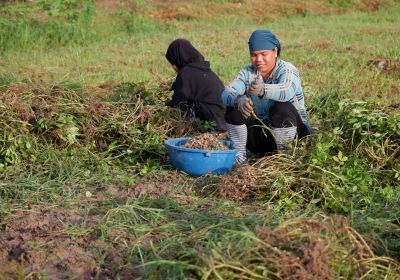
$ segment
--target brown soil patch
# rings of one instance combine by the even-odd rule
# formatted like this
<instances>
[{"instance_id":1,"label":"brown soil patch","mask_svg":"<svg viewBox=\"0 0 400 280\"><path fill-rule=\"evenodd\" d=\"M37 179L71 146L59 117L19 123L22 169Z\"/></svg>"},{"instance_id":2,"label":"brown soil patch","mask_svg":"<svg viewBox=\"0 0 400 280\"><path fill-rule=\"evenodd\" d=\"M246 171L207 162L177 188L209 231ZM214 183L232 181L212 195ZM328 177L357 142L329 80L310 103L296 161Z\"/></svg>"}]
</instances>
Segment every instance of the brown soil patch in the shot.
<instances>
[{"instance_id":1,"label":"brown soil patch","mask_svg":"<svg viewBox=\"0 0 400 280\"><path fill-rule=\"evenodd\" d=\"M361 8L365 11L378 11L380 9L382 0L360 0Z\"/></svg>"},{"instance_id":2,"label":"brown soil patch","mask_svg":"<svg viewBox=\"0 0 400 280\"><path fill-rule=\"evenodd\" d=\"M152 198L158 198L164 196L170 197L180 205L192 205L196 202L197 198L190 195L189 193L191 184L187 178L176 176L173 172L159 176L151 176L137 177L137 181L131 186L123 186L112 184L107 184L103 185L98 188L99 191L108 191L112 196L120 199L137 198L144 196ZM177 189L178 185L187 187L188 191Z\"/></svg>"},{"instance_id":3,"label":"brown soil patch","mask_svg":"<svg viewBox=\"0 0 400 280\"><path fill-rule=\"evenodd\" d=\"M133 259L127 259L126 243L122 242L123 237L130 243L132 236L125 236L118 231L110 233L106 240L100 240L97 232L88 227L95 227L101 220L95 221L95 216L83 216L73 213L72 209L60 209L55 208L48 210L33 209L29 211L21 211L0 225L2 229L0 233L0 279L21 279L29 274L30 279L41 279L39 276L45 273L48 279L117 279L134 279L144 272L134 266ZM88 229L80 233L74 231L75 227L81 230Z\"/></svg>"},{"instance_id":4,"label":"brown soil patch","mask_svg":"<svg viewBox=\"0 0 400 280\"><path fill-rule=\"evenodd\" d=\"M367 64L369 67L379 69L380 71L387 72L399 72L400 70L400 60L388 59L370 59Z\"/></svg>"},{"instance_id":5,"label":"brown soil patch","mask_svg":"<svg viewBox=\"0 0 400 280\"><path fill-rule=\"evenodd\" d=\"M331 41L324 39L319 39L321 40L316 40L310 43L302 45L297 47L304 48L310 50L322 49L325 50L330 48L332 44Z\"/></svg>"},{"instance_id":6,"label":"brown soil patch","mask_svg":"<svg viewBox=\"0 0 400 280\"><path fill-rule=\"evenodd\" d=\"M188 148L194 149L209 150L229 150L229 147L228 147L220 142L219 141L217 137L210 133L205 133L194 137L187 142L183 147Z\"/></svg>"},{"instance_id":7,"label":"brown soil patch","mask_svg":"<svg viewBox=\"0 0 400 280\"><path fill-rule=\"evenodd\" d=\"M183 195L181 190L177 191L176 186L181 185L187 184L187 179L182 178L178 176L173 173L164 173L166 174L143 176L144 177L137 176L136 181L133 185L129 186L124 186L113 184L108 184L102 185L97 188L97 191L105 191L109 192L112 196L117 197L122 199L133 198L137 198L141 196L147 196L153 198L157 198L161 196L170 196L179 198L176 200L181 201L185 204L190 199Z\"/></svg>"},{"instance_id":8,"label":"brown soil patch","mask_svg":"<svg viewBox=\"0 0 400 280\"><path fill-rule=\"evenodd\" d=\"M155 198L160 196L167 195L173 192L173 187L169 182L161 180L162 181L156 180L153 179L155 178L139 178L139 179L132 189L132 194L134 197L138 197L142 195L143 195Z\"/></svg>"},{"instance_id":9,"label":"brown soil patch","mask_svg":"<svg viewBox=\"0 0 400 280\"><path fill-rule=\"evenodd\" d=\"M220 16L224 14L230 14L234 13L243 17L250 18L256 22L260 22L277 18L282 15L291 14L304 14L308 13L317 14L322 14L337 13L340 9L330 7L318 1L294 1L286 0L282 1L264 0L243 1L245 0L228 1L223 3L218 3L210 1L191 1L171 0L169 1L153 1L149 4L154 9L147 14L148 17L165 21L176 20L182 21L186 20ZM268 13L265 12L265 7L268 7Z\"/></svg>"},{"instance_id":10,"label":"brown soil patch","mask_svg":"<svg viewBox=\"0 0 400 280\"><path fill-rule=\"evenodd\" d=\"M95 255L86 250L88 245L95 236L89 235L85 237L73 237L65 235L65 228L69 225L75 225L81 223L83 219L81 216L72 214L62 209L53 209L49 210L33 210L29 212L24 212L18 217L12 219L2 225L5 230L0 232L0 268L19 268L25 276L30 273L38 273L45 270L49 279L65 279L72 276L80 278L89 278L96 275L99 270ZM0 276L11 279L15 271L5 269Z\"/></svg>"},{"instance_id":11,"label":"brown soil patch","mask_svg":"<svg viewBox=\"0 0 400 280\"><path fill-rule=\"evenodd\" d=\"M121 9L125 9L133 11L135 11L137 7L136 2L133 0L128 0L124 1L118 0L97 0L96 3L96 7L97 9L115 12Z\"/></svg>"},{"instance_id":12,"label":"brown soil patch","mask_svg":"<svg viewBox=\"0 0 400 280\"><path fill-rule=\"evenodd\" d=\"M120 81L114 80L108 80L110 81L105 81L99 84L95 85L89 85L85 86L85 92L86 92L88 96L92 96L94 98L107 98L111 97L115 95L114 89L119 83L120 85Z\"/></svg>"},{"instance_id":13,"label":"brown soil patch","mask_svg":"<svg viewBox=\"0 0 400 280\"><path fill-rule=\"evenodd\" d=\"M98 88L106 90L111 91L119 84L120 84L120 81L116 80L108 80L110 81L106 81L102 83L101 83L97 86Z\"/></svg>"},{"instance_id":14,"label":"brown soil patch","mask_svg":"<svg viewBox=\"0 0 400 280\"><path fill-rule=\"evenodd\" d=\"M237 166L232 172L221 177L221 180L218 185L218 191L220 195L224 198L236 201L243 201L253 196L257 183L258 174L258 170L252 166L246 165L241 166Z\"/></svg>"},{"instance_id":15,"label":"brown soil patch","mask_svg":"<svg viewBox=\"0 0 400 280\"><path fill-rule=\"evenodd\" d=\"M189 20L199 18L199 14L197 13L193 13L193 9L187 6L182 6L180 7L161 7L149 12L147 16L153 19L159 19L165 21L174 20L172 19L181 20Z\"/></svg>"},{"instance_id":16,"label":"brown soil patch","mask_svg":"<svg viewBox=\"0 0 400 280\"><path fill-rule=\"evenodd\" d=\"M278 18L282 15L293 14L305 14L309 13L314 14L326 14L337 13L339 9L331 7L326 6L322 3L317 1L298 1L284 0L280 1L268 0L256 0L250 5L244 5L248 7L248 14L252 14L257 22L262 22L266 20L273 20ZM265 12L265 7L268 7L268 13Z\"/></svg>"}]
</instances>

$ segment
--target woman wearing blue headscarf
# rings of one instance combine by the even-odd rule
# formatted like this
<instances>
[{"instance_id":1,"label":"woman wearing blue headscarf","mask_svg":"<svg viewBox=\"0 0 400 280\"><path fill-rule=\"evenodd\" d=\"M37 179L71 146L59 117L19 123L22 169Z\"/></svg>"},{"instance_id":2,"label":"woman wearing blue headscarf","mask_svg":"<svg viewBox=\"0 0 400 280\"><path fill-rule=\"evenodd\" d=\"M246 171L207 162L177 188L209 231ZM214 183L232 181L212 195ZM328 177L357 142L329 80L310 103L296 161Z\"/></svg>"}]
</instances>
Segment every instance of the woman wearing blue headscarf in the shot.
<instances>
[{"instance_id":1,"label":"woman wearing blue headscarf","mask_svg":"<svg viewBox=\"0 0 400 280\"><path fill-rule=\"evenodd\" d=\"M298 71L294 65L280 59L281 46L279 41L270 30L256 30L251 35L248 42L251 64L243 68L236 77L224 90L222 94L223 102L228 106L225 117L229 137L238 151L236 162L243 163L246 159L246 148L253 153L261 155L272 154L278 152L286 152L287 144L297 138L303 138L311 133L311 128L307 117L300 77Z\"/></svg>"}]
</instances>

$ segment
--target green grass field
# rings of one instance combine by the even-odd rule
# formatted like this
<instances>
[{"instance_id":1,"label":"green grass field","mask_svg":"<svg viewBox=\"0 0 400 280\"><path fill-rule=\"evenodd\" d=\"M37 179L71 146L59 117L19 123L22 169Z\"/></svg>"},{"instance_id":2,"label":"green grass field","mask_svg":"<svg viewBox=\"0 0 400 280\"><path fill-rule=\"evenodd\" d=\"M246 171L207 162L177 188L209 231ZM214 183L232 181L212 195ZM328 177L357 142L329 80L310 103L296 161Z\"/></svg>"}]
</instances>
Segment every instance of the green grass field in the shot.
<instances>
[{"instance_id":1,"label":"green grass field","mask_svg":"<svg viewBox=\"0 0 400 280\"><path fill-rule=\"evenodd\" d=\"M314 0L306 1L234 0L186 1L39 0L35 1L2 1L0 7L0 279L392 279L400 279L400 7L397 0ZM181 119L179 113L162 105L172 93L167 90L175 74L164 56L169 43L176 38L188 38L204 55L224 83L228 83L249 60L247 41L252 31L260 28L272 29L282 43L281 58L296 65L300 71L308 110L314 133L307 141L295 142L288 157L278 156L255 159L223 176L208 175L196 178L174 170L168 161L164 140L171 137L192 136L205 132L210 125Z\"/></svg>"}]
</instances>

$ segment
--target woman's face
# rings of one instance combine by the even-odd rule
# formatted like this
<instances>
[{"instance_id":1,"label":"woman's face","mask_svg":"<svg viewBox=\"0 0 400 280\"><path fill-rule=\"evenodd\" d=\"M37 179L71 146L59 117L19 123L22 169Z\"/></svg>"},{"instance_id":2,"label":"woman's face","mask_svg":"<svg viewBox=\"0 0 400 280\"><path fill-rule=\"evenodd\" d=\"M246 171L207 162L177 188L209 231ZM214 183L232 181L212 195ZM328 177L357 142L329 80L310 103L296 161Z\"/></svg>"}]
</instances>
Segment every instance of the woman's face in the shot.
<instances>
[{"instance_id":1,"label":"woman's face","mask_svg":"<svg viewBox=\"0 0 400 280\"><path fill-rule=\"evenodd\" d=\"M277 48L272 49L274 50L266 50L252 51L250 54L250 58L252 63L257 69L261 74L264 78L268 78L275 66L275 63L277 55Z\"/></svg>"}]
</instances>

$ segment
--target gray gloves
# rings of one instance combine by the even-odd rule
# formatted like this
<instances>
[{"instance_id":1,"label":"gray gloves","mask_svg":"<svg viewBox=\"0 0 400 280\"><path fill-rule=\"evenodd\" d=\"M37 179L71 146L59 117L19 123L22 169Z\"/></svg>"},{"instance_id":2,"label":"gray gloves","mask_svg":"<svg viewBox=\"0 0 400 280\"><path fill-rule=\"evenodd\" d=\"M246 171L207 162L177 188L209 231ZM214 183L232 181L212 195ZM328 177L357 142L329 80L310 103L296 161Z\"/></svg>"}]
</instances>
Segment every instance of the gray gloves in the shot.
<instances>
[{"instance_id":1,"label":"gray gloves","mask_svg":"<svg viewBox=\"0 0 400 280\"><path fill-rule=\"evenodd\" d=\"M248 97L244 95L240 97L237 102L238 108L238 109L245 118L247 118L251 116L253 112L253 103L249 97L248 99Z\"/></svg>"},{"instance_id":2,"label":"gray gloves","mask_svg":"<svg viewBox=\"0 0 400 280\"><path fill-rule=\"evenodd\" d=\"M253 96L257 96L261 97L264 96L264 83L263 78L262 78L260 73L258 71L257 76L253 82L250 85L247 91L247 95L241 95L237 101L238 109L245 118L249 118L253 113L253 103L251 99L249 97Z\"/></svg>"},{"instance_id":3,"label":"gray gloves","mask_svg":"<svg viewBox=\"0 0 400 280\"><path fill-rule=\"evenodd\" d=\"M251 96L257 96L262 97L264 94L264 83L262 78L259 72L258 73L256 79L251 83L247 92L248 95Z\"/></svg>"}]
</instances>

